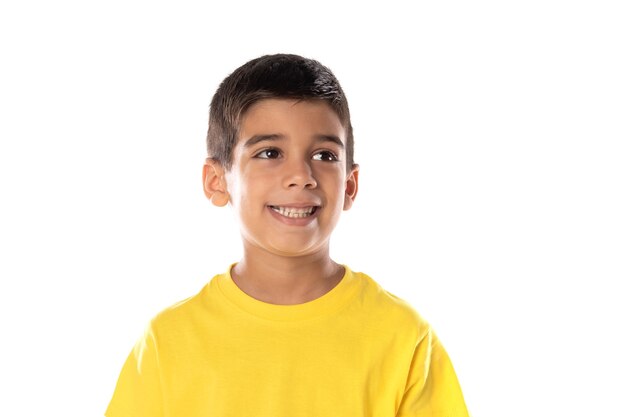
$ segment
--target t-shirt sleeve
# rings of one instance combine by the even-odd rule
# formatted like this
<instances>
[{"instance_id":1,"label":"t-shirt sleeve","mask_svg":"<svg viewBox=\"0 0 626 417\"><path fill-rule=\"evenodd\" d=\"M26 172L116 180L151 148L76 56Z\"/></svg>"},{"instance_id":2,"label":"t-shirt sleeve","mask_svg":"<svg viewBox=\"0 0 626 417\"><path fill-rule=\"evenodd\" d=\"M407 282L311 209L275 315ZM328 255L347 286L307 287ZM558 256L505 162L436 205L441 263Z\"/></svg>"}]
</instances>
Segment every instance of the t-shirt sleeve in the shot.
<instances>
[{"instance_id":1,"label":"t-shirt sleeve","mask_svg":"<svg viewBox=\"0 0 626 417\"><path fill-rule=\"evenodd\" d=\"M431 328L416 346L412 360L404 395L397 413L397 417L469 417L469 416L457 377L447 353Z\"/></svg>"},{"instance_id":2,"label":"t-shirt sleeve","mask_svg":"<svg viewBox=\"0 0 626 417\"><path fill-rule=\"evenodd\" d=\"M151 325L136 344L126 360L119 377L113 396L105 413L106 417L163 417L163 404L161 386L160 371L158 365L158 355L156 339Z\"/></svg>"}]
</instances>

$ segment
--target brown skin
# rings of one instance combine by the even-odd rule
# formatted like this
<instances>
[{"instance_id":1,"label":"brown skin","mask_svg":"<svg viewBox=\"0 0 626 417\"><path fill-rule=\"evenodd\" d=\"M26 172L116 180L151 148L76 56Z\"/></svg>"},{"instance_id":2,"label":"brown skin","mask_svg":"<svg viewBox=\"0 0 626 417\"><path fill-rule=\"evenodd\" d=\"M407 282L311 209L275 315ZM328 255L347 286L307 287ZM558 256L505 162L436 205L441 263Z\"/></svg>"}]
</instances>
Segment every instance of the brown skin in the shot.
<instances>
[{"instance_id":1,"label":"brown skin","mask_svg":"<svg viewBox=\"0 0 626 417\"><path fill-rule=\"evenodd\" d=\"M233 153L233 166L227 171L217 162L207 158L203 171L204 192L215 206L231 205L239 221L244 250L242 260L234 266L231 272L233 279L240 289L255 299L274 304L299 304L319 298L337 285L343 276L343 268L331 259L329 253L330 238L342 211L351 207L358 190L358 164L347 170L345 162L345 130L336 114L324 101L299 101L284 99L266 99L256 103L247 111L242 120L239 139ZM290 210L303 210L308 207L316 206L313 216L288 218L269 207L286 207ZM253 137L262 138L252 145L248 142ZM333 142L332 137L339 139L339 143Z\"/></svg>"}]
</instances>

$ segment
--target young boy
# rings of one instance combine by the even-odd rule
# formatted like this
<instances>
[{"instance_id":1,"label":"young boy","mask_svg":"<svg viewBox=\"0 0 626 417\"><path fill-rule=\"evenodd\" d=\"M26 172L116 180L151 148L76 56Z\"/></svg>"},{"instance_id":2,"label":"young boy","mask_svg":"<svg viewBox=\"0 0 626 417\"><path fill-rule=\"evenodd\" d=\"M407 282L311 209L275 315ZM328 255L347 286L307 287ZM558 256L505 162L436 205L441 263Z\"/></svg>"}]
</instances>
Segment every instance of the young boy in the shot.
<instances>
[{"instance_id":1,"label":"young boy","mask_svg":"<svg viewBox=\"0 0 626 417\"><path fill-rule=\"evenodd\" d=\"M333 261L329 255L329 239L342 211L351 208L357 194L359 166L353 162L353 138L348 105L339 83L330 70L315 61L296 55L262 56L243 65L224 80L211 101L208 135L208 155L203 172L204 192L215 206L231 205L239 220L243 245L243 259L212 279L199 293L157 314L127 359L106 413L107 417L226 417L350 417L435 416L460 417L468 415L457 379L448 356L430 326L407 303L382 289L372 278Z\"/></svg>"}]
</instances>

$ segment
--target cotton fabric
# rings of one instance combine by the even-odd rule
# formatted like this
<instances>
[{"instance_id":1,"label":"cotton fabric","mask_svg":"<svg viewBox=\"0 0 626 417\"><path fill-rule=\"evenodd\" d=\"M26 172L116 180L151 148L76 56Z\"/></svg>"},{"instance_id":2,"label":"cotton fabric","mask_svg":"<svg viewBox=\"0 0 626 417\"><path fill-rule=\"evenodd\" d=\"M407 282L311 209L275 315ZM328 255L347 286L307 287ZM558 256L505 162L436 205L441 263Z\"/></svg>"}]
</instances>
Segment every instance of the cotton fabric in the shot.
<instances>
[{"instance_id":1,"label":"cotton fabric","mask_svg":"<svg viewBox=\"0 0 626 417\"><path fill-rule=\"evenodd\" d=\"M343 278L332 290L315 300L299 305L275 305L256 300L239 289L228 272L215 276L198 294L164 310L153 319L124 364L112 399L106 412L106 417L329 417L333 416L410 417L425 416L464 417L468 415L460 387L448 355L430 325L405 301L386 291L366 274L353 272L346 266Z\"/></svg>"}]
</instances>

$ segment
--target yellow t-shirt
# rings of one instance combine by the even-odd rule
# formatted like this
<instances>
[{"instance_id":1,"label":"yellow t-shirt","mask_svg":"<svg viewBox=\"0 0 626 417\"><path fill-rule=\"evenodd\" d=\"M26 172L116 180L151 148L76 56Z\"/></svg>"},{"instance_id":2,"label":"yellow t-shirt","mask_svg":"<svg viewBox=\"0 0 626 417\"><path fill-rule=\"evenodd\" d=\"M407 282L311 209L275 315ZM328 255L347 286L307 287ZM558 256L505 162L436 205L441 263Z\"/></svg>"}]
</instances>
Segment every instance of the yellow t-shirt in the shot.
<instances>
[{"instance_id":1,"label":"yellow t-shirt","mask_svg":"<svg viewBox=\"0 0 626 417\"><path fill-rule=\"evenodd\" d=\"M468 415L456 376L447 354L430 327L406 302L384 290L367 275L350 271L346 266L345 276L333 289L318 299L299 305L274 305L254 299L237 287L228 272L214 277L198 294L163 311L154 318L124 364L112 399L106 412L107 417L360 417L425 416L464 417Z\"/></svg>"}]
</instances>

